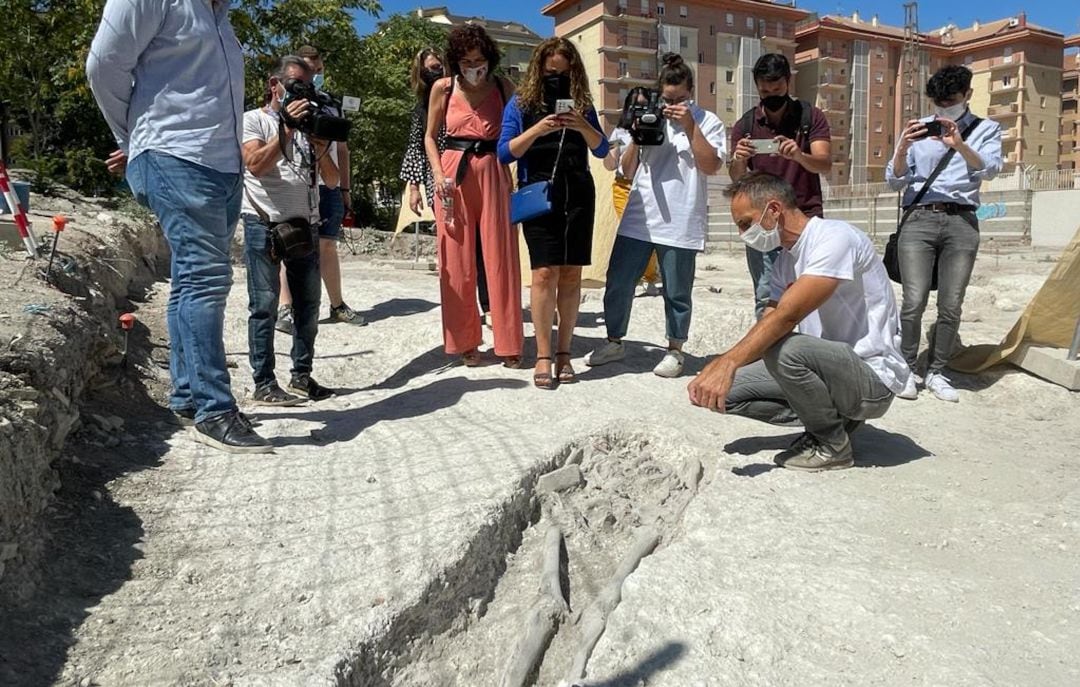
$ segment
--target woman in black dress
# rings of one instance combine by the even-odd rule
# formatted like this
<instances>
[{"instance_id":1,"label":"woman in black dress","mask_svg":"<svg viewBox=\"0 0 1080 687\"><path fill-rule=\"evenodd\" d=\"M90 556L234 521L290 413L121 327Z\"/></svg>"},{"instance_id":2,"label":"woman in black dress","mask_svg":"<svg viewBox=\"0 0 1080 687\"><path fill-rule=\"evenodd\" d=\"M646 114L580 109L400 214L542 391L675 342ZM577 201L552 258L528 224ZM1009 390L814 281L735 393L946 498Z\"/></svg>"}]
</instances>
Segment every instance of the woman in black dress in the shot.
<instances>
[{"instance_id":1,"label":"woman in black dress","mask_svg":"<svg viewBox=\"0 0 1080 687\"><path fill-rule=\"evenodd\" d=\"M536 334L537 360L534 376L535 386L546 389L575 381L570 352L580 301L582 267L591 263L595 189L587 156L606 157L609 145L600 128L581 58L573 43L563 38L550 38L536 47L523 81L505 109L499 147L500 160L508 164L517 160L519 187L541 181L550 181L551 212L522 224L532 269L531 312ZM551 332L557 308L559 321L553 376Z\"/></svg>"}]
</instances>

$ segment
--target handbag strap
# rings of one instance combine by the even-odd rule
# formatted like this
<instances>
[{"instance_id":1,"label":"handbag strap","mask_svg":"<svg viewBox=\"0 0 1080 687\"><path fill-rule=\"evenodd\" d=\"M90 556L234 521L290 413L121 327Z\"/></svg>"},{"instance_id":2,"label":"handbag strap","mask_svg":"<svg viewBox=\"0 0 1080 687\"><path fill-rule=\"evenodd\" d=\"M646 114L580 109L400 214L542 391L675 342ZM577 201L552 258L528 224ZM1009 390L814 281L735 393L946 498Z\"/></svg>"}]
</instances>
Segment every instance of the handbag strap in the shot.
<instances>
[{"instance_id":1,"label":"handbag strap","mask_svg":"<svg viewBox=\"0 0 1080 687\"><path fill-rule=\"evenodd\" d=\"M898 224L898 230L903 225L922 199L926 194L937 177L942 173L956 153L956 148L950 148L940 160L909 205L903 210L903 214ZM961 140L965 141L972 131L983 121L975 116L961 134ZM898 196L898 207L903 196L902 191Z\"/></svg>"},{"instance_id":2,"label":"handbag strap","mask_svg":"<svg viewBox=\"0 0 1080 687\"><path fill-rule=\"evenodd\" d=\"M554 181L555 176L557 172L558 166L560 160L567 129L563 128L556 157L551 176L551 181Z\"/></svg>"}]
</instances>

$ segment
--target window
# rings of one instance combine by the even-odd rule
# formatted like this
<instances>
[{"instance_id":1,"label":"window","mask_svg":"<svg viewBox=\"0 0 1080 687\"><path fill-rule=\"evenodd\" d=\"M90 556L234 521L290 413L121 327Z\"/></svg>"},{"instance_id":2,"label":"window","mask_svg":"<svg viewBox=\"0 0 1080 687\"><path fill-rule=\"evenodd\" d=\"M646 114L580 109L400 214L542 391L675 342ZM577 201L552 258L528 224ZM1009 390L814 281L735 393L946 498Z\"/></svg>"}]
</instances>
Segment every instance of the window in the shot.
<instances>
[{"instance_id":1,"label":"window","mask_svg":"<svg viewBox=\"0 0 1080 687\"><path fill-rule=\"evenodd\" d=\"M734 25L734 15L731 13L727 13L726 16L726 23L729 27Z\"/></svg>"},{"instance_id":2,"label":"window","mask_svg":"<svg viewBox=\"0 0 1080 687\"><path fill-rule=\"evenodd\" d=\"M644 75L654 75L654 68L656 64L654 60L641 60L641 73Z\"/></svg>"},{"instance_id":3,"label":"window","mask_svg":"<svg viewBox=\"0 0 1080 687\"><path fill-rule=\"evenodd\" d=\"M752 30L754 27L754 19L751 17L747 17L746 20L746 28Z\"/></svg>"},{"instance_id":4,"label":"window","mask_svg":"<svg viewBox=\"0 0 1080 687\"><path fill-rule=\"evenodd\" d=\"M734 83L734 74L733 70L725 70L725 82L729 84Z\"/></svg>"},{"instance_id":5,"label":"window","mask_svg":"<svg viewBox=\"0 0 1080 687\"><path fill-rule=\"evenodd\" d=\"M688 10L687 6L683 5L680 6L679 16L682 18L687 18L688 16Z\"/></svg>"},{"instance_id":6,"label":"window","mask_svg":"<svg viewBox=\"0 0 1080 687\"><path fill-rule=\"evenodd\" d=\"M734 54L734 43L731 41L727 41L726 43L725 41L726 52L729 54Z\"/></svg>"},{"instance_id":7,"label":"window","mask_svg":"<svg viewBox=\"0 0 1080 687\"><path fill-rule=\"evenodd\" d=\"M776 29L776 37L783 37L784 33L783 27L783 23L777 20Z\"/></svg>"},{"instance_id":8,"label":"window","mask_svg":"<svg viewBox=\"0 0 1080 687\"><path fill-rule=\"evenodd\" d=\"M617 8L624 10L627 9L628 5L628 0L618 0Z\"/></svg>"},{"instance_id":9,"label":"window","mask_svg":"<svg viewBox=\"0 0 1080 687\"><path fill-rule=\"evenodd\" d=\"M875 79L877 83L883 83L884 81L884 72L882 71L878 71L875 75Z\"/></svg>"},{"instance_id":10,"label":"window","mask_svg":"<svg viewBox=\"0 0 1080 687\"><path fill-rule=\"evenodd\" d=\"M882 156L882 148L880 147L875 147L873 153L875 158L881 158Z\"/></svg>"},{"instance_id":11,"label":"window","mask_svg":"<svg viewBox=\"0 0 1080 687\"><path fill-rule=\"evenodd\" d=\"M1045 132L1045 121L1040 121L1039 124L1039 132Z\"/></svg>"},{"instance_id":12,"label":"window","mask_svg":"<svg viewBox=\"0 0 1080 687\"><path fill-rule=\"evenodd\" d=\"M716 94L716 86L715 82L710 82L709 92L712 96Z\"/></svg>"},{"instance_id":13,"label":"window","mask_svg":"<svg viewBox=\"0 0 1080 687\"><path fill-rule=\"evenodd\" d=\"M875 125L875 132L879 133L883 132L883 123L882 121L878 121Z\"/></svg>"},{"instance_id":14,"label":"window","mask_svg":"<svg viewBox=\"0 0 1080 687\"><path fill-rule=\"evenodd\" d=\"M714 25L710 24L709 27L709 35L714 37L715 33L715 29Z\"/></svg>"},{"instance_id":15,"label":"window","mask_svg":"<svg viewBox=\"0 0 1080 687\"><path fill-rule=\"evenodd\" d=\"M876 96L874 102L874 106L877 108L882 108L883 106L883 97L881 96Z\"/></svg>"},{"instance_id":16,"label":"window","mask_svg":"<svg viewBox=\"0 0 1080 687\"><path fill-rule=\"evenodd\" d=\"M1046 105L1046 97L1041 95L1040 100L1040 108L1041 108L1045 109Z\"/></svg>"},{"instance_id":17,"label":"window","mask_svg":"<svg viewBox=\"0 0 1080 687\"><path fill-rule=\"evenodd\" d=\"M1044 145L1039 145L1038 148L1038 153L1036 153L1040 156L1044 156Z\"/></svg>"},{"instance_id":18,"label":"window","mask_svg":"<svg viewBox=\"0 0 1080 687\"><path fill-rule=\"evenodd\" d=\"M1002 87L1007 87L1010 85L1011 81L1011 76L1009 75L1004 75L1002 78Z\"/></svg>"},{"instance_id":19,"label":"window","mask_svg":"<svg viewBox=\"0 0 1080 687\"><path fill-rule=\"evenodd\" d=\"M688 46L688 36L682 35L681 35L679 40L680 46L680 48L687 48Z\"/></svg>"},{"instance_id":20,"label":"window","mask_svg":"<svg viewBox=\"0 0 1080 687\"><path fill-rule=\"evenodd\" d=\"M1003 62L1008 63L1012 62L1013 51L1012 47L1005 47L1003 54Z\"/></svg>"},{"instance_id":21,"label":"window","mask_svg":"<svg viewBox=\"0 0 1080 687\"><path fill-rule=\"evenodd\" d=\"M618 74L620 77L628 74L629 70L628 61L625 59L620 59L618 63Z\"/></svg>"},{"instance_id":22,"label":"window","mask_svg":"<svg viewBox=\"0 0 1080 687\"><path fill-rule=\"evenodd\" d=\"M662 1L657 3L656 11L658 16L664 16L666 10L665 5Z\"/></svg>"},{"instance_id":23,"label":"window","mask_svg":"<svg viewBox=\"0 0 1080 687\"><path fill-rule=\"evenodd\" d=\"M877 44L875 52L878 58L885 58L885 49L881 44Z\"/></svg>"},{"instance_id":24,"label":"window","mask_svg":"<svg viewBox=\"0 0 1080 687\"><path fill-rule=\"evenodd\" d=\"M649 15L649 0L641 0L641 11L643 15Z\"/></svg>"},{"instance_id":25,"label":"window","mask_svg":"<svg viewBox=\"0 0 1080 687\"><path fill-rule=\"evenodd\" d=\"M734 111L734 98L730 96L726 98L725 105L727 111Z\"/></svg>"},{"instance_id":26,"label":"window","mask_svg":"<svg viewBox=\"0 0 1080 687\"><path fill-rule=\"evenodd\" d=\"M839 97L840 101L845 101L846 99L846 94L842 93L841 93Z\"/></svg>"},{"instance_id":27,"label":"window","mask_svg":"<svg viewBox=\"0 0 1080 687\"><path fill-rule=\"evenodd\" d=\"M705 61L704 53L699 51L698 56L698 62L700 63L704 63Z\"/></svg>"}]
</instances>

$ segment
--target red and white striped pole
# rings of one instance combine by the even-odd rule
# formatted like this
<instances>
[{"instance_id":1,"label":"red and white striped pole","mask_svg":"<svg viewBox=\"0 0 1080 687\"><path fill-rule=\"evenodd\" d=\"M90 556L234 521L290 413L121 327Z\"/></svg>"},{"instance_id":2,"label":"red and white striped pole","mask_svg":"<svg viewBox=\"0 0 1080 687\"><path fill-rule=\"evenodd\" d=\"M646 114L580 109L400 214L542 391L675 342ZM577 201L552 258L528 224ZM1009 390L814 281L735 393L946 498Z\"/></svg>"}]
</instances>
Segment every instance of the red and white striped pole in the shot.
<instances>
[{"instance_id":1,"label":"red and white striped pole","mask_svg":"<svg viewBox=\"0 0 1080 687\"><path fill-rule=\"evenodd\" d=\"M10 181L5 165L0 160L0 190L5 198L6 202L12 213L20 236L30 258L36 258L38 249L37 243L25 213Z\"/></svg>"}]
</instances>

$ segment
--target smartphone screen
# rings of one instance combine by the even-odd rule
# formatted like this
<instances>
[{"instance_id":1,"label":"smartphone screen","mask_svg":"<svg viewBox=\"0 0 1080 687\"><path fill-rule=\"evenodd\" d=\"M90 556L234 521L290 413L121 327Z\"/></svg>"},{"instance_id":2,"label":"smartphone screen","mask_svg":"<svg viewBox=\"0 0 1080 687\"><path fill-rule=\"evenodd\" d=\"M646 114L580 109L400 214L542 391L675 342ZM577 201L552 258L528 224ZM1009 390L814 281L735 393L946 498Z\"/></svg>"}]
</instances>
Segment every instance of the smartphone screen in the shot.
<instances>
[{"instance_id":1,"label":"smartphone screen","mask_svg":"<svg viewBox=\"0 0 1080 687\"><path fill-rule=\"evenodd\" d=\"M557 99L555 105L555 114L560 114L572 111L574 108L575 101L572 99Z\"/></svg>"},{"instance_id":2,"label":"smartphone screen","mask_svg":"<svg viewBox=\"0 0 1080 687\"><path fill-rule=\"evenodd\" d=\"M941 122L934 120L936 121L930 121L925 123L927 133L925 134L929 137L940 137L943 132L943 128Z\"/></svg>"},{"instance_id":3,"label":"smartphone screen","mask_svg":"<svg viewBox=\"0 0 1080 687\"><path fill-rule=\"evenodd\" d=\"M752 139L750 142L753 146L757 154L771 154L776 152L778 148L776 141L772 139Z\"/></svg>"}]
</instances>

